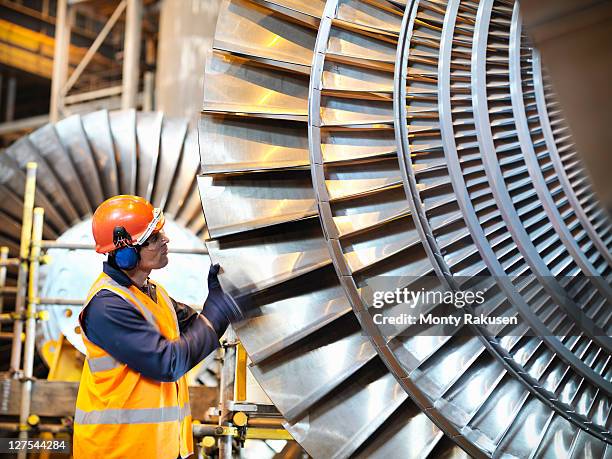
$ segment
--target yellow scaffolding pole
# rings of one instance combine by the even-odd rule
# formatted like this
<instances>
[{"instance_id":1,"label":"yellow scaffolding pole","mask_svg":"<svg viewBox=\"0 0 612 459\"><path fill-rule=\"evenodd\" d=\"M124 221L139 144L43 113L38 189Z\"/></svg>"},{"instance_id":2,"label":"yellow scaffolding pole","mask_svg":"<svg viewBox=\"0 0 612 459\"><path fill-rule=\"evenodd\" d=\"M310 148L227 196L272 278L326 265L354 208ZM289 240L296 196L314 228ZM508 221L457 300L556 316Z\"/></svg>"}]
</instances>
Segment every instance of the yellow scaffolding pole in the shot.
<instances>
[{"instance_id":1,"label":"yellow scaffolding pole","mask_svg":"<svg viewBox=\"0 0 612 459\"><path fill-rule=\"evenodd\" d=\"M3 311L4 299L4 289L6 284L7 268L7 263L9 251L8 247L2 246L4 247L0 247L0 315Z\"/></svg>"},{"instance_id":2,"label":"yellow scaffolding pole","mask_svg":"<svg viewBox=\"0 0 612 459\"><path fill-rule=\"evenodd\" d=\"M245 401L247 398L246 389L247 367L247 356L246 351L243 345L239 341L236 346L236 365L235 388L235 395L234 400L239 401Z\"/></svg>"},{"instance_id":3,"label":"yellow scaffolding pole","mask_svg":"<svg viewBox=\"0 0 612 459\"><path fill-rule=\"evenodd\" d=\"M34 206L36 181L36 173L37 165L33 162L28 162L26 172L26 183L25 187L20 248L19 258L20 260L17 283L17 291L15 303L15 312L18 317L14 323L13 330L14 338L12 343L10 367L11 373L15 376L19 375L21 367L21 354L22 348L21 335L23 332L23 320L19 317L24 313L24 308L28 275L28 261L32 231L33 210Z\"/></svg>"},{"instance_id":4,"label":"yellow scaffolding pole","mask_svg":"<svg viewBox=\"0 0 612 459\"><path fill-rule=\"evenodd\" d=\"M39 272L41 245L43 229L44 209L37 206L33 212L33 220L31 240L30 261L28 281L28 298L26 330L26 337L23 364L23 379L21 388L20 413L20 427L19 440L27 440L29 428L28 419L30 415L33 378L33 371L35 351L37 308L37 294L39 278ZM28 452L24 449L19 451L18 458L25 459Z\"/></svg>"}]
</instances>

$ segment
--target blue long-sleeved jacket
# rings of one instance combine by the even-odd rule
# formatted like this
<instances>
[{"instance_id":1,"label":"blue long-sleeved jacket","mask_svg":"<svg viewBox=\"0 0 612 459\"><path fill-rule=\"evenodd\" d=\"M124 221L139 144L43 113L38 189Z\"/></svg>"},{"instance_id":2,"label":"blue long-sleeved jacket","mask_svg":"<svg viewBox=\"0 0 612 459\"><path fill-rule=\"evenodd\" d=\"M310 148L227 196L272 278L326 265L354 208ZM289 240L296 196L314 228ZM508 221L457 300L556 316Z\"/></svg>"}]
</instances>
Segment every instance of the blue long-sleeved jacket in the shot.
<instances>
[{"instance_id":1,"label":"blue long-sleeved jacket","mask_svg":"<svg viewBox=\"0 0 612 459\"><path fill-rule=\"evenodd\" d=\"M87 338L95 344L102 348L117 360L126 364L134 370L149 378L160 381L175 381L188 371L219 346L219 338L216 333L198 313L186 305L172 300L179 324L180 338L175 341L166 340L141 314L137 309L119 296L107 290L102 290L94 296L85 310L81 321ZM122 286L128 287L133 284L125 273L105 262L103 266L103 271ZM151 294L155 299L155 292Z\"/></svg>"}]
</instances>

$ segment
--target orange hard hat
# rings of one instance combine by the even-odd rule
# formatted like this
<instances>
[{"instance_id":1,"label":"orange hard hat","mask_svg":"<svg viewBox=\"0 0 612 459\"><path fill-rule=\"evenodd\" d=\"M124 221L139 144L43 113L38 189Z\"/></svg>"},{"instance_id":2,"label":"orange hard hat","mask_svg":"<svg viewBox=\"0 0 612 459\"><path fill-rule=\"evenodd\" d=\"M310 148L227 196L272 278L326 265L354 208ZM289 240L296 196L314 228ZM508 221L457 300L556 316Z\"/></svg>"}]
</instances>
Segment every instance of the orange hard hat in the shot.
<instances>
[{"instance_id":1,"label":"orange hard hat","mask_svg":"<svg viewBox=\"0 0 612 459\"><path fill-rule=\"evenodd\" d=\"M96 253L107 253L126 245L141 245L152 233L160 231L166 221L160 209L154 207L142 197L130 195L118 195L108 199L98 206L93 216L92 223L92 230L96 245ZM128 240L122 239L117 241L116 234L124 236L127 232Z\"/></svg>"}]
</instances>

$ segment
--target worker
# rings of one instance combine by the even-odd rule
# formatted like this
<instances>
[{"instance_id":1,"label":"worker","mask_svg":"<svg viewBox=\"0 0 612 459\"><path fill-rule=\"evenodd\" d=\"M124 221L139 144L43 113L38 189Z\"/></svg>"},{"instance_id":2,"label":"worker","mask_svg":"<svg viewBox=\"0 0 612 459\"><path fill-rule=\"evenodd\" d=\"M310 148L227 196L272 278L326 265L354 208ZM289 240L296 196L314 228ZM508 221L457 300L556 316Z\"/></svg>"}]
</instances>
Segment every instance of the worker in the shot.
<instances>
[{"instance_id":1,"label":"worker","mask_svg":"<svg viewBox=\"0 0 612 459\"><path fill-rule=\"evenodd\" d=\"M230 323L241 318L241 311L233 300L223 291L217 277L220 266L212 265L208 275L208 295L201 314L171 298L162 286L148 278L152 270L165 267L168 262L168 239L163 230L165 220L162 212L139 196L120 195L108 199L99 206L93 216L92 228L97 252L109 255L103 266L103 271L91 287L78 320L87 352L78 393L74 423L73 455L75 459L153 458L164 459L186 458L194 452L188 389L185 374L219 346L219 340Z\"/></svg>"}]
</instances>

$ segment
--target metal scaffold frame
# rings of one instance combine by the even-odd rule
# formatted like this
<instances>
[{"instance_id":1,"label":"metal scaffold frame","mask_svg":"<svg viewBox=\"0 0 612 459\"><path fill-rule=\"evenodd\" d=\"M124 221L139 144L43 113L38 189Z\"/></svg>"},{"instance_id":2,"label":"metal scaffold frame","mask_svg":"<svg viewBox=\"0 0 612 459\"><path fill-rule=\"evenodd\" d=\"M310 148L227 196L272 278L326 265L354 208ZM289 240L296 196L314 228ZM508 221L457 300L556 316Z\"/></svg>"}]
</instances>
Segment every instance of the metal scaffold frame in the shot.
<instances>
[{"instance_id":1,"label":"metal scaffold frame","mask_svg":"<svg viewBox=\"0 0 612 459\"><path fill-rule=\"evenodd\" d=\"M73 72L68 76L69 62L70 36L76 10L88 0L58 0L55 36L55 44L52 79L49 121L54 122L69 114L69 106L121 96L121 109L137 108L139 101L138 89L140 77L141 36L143 12L143 0L121 0ZM78 94L69 94L108 35L125 12L125 21L124 53L121 84ZM145 110L151 110L153 86L151 72L147 72L143 79L145 85L142 103Z\"/></svg>"},{"instance_id":2,"label":"metal scaffold frame","mask_svg":"<svg viewBox=\"0 0 612 459\"><path fill-rule=\"evenodd\" d=\"M243 447L246 439L293 441L293 437L282 427L283 417L273 405L252 403L247 400L247 369L248 361L246 351L238 339L232 327L226 332L223 344L223 361L220 380L219 407L211 418L218 417L218 424L194 424L193 429L194 436L202 439L199 444L206 458L217 447L219 459L231 459L234 439Z\"/></svg>"}]
</instances>

